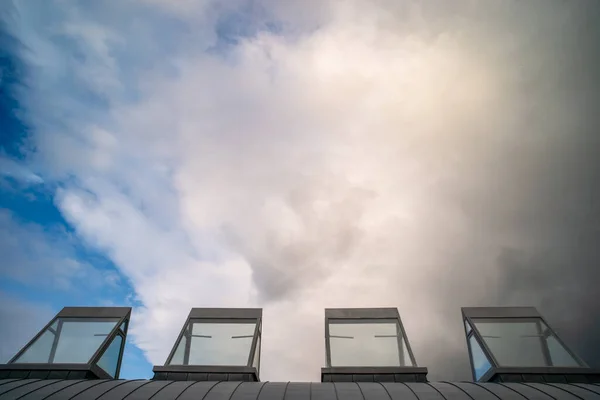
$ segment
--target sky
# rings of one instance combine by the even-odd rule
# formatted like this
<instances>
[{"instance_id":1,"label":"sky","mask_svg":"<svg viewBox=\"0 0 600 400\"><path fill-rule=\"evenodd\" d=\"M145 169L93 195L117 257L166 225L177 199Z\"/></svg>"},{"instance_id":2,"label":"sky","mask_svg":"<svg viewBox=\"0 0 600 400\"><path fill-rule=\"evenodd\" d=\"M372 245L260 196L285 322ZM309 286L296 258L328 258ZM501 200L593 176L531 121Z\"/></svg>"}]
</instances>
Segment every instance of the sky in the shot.
<instances>
[{"instance_id":1,"label":"sky","mask_svg":"<svg viewBox=\"0 0 600 400\"><path fill-rule=\"evenodd\" d=\"M151 377L151 366L163 364L191 307L263 307L261 381L316 381L325 362L323 312L326 307L398 307L418 364L429 368L429 379L471 380L460 306L535 306L570 347L592 366L600 368L600 249L600 112L600 3L596 0L473 1L359 0L125 0L4 0L0 6L0 331L0 359L6 361L64 305L123 305L133 307L121 377Z\"/></svg>"}]
</instances>

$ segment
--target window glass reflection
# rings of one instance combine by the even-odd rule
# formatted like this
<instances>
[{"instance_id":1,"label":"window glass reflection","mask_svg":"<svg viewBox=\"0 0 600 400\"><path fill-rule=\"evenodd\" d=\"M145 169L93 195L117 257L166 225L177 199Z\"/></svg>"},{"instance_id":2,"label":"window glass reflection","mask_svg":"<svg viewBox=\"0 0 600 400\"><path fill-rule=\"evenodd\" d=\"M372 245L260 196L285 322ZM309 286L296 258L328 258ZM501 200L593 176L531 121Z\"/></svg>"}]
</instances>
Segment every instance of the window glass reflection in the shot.
<instances>
[{"instance_id":1,"label":"window glass reflection","mask_svg":"<svg viewBox=\"0 0 600 400\"><path fill-rule=\"evenodd\" d=\"M233 365L244 366L248 365L256 324L256 322L246 322L242 323L232 322L206 323L202 322L192 322L185 331L177 347L170 364L175 365Z\"/></svg>"},{"instance_id":2,"label":"window glass reflection","mask_svg":"<svg viewBox=\"0 0 600 400\"><path fill-rule=\"evenodd\" d=\"M46 330L35 342L31 344L27 350L16 360L13 362L18 363L48 363L50 356L51 349L56 335L49 330Z\"/></svg>"},{"instance_id":3,"label":"window glass reflection","mask_svg":"<svg viewBox=\"0 0 600 400\"><path fill-rule=\"evenodd\" d=\"M97 365L109 374L113 379L116 375L117 369L120 353L122 341L123 340L121 336L117 335L105 351L98 362Z\"/></svg>"},{"instance_id":4,"label":"window glass reflection","mask_svg":"<svg viewBox=\"0 0 600 400\"><path fill-rule=\"evenodd\" d=\"M476 339L474 335L469 338L469 344L471 352L471 359L476 382L492 367L489 361L486 357L484 353Z\"/></svg>"},{"instance_id":5,"label":"window glass reflection","mask_svg":"<svg viewBox=\"0 0 600 400\"><path fill-rule=\"evenodd\" d=\"M93 320L61 318L56 321L32 344L26 350L14 363L87 363L99 348L119 320Z\"/></svg>"},{"instance_id":6,"label":"window glass reflection","mask_svg":"<svg viewBox=\"0 0 600 400\"><path fill-rule=\"evenodd\" d=\"M329 320L329 335L331 366L403 366L412 365L405 345L398 345L403 340L397 321L393 319L386 320Z\"/></svg>"},{"instance_id":7,"label":"window glass reflection","mask_svg":"<svg viewBox=\"0 0 600 400\"><path fill-rule=\"evenodd\" d=\"M552 363L553 366L568 367L576 367L581 366L568 352L558 341L556 337L550 336L547 340L548 347Z\"/></svg>"},{"instance_id":8,"label":"window glass reflection","mask_svg":"<svg viewBox=\"0 0 600 400\"><path fill-rule=\"evenodd\" d=\"M60 328L59 338L53 363L87 363L99 348L116 324L116 321L98 321L90 322L72 321L65 320L62 324L62 328Z\"/></svg>"},{"instance_id":9,"label":"window glass reflection","mask_svg":"<svg viewBox=\"0 0 600 400\"><path fill-rule=\"evenodd\" d=\"M516 366L531 367L554 366L578 366L578 364L558 341L540 318L522 318L518 319L476 320L475 325L482 336L485 342L500 366Z\"/></svg>"}]
</instances>

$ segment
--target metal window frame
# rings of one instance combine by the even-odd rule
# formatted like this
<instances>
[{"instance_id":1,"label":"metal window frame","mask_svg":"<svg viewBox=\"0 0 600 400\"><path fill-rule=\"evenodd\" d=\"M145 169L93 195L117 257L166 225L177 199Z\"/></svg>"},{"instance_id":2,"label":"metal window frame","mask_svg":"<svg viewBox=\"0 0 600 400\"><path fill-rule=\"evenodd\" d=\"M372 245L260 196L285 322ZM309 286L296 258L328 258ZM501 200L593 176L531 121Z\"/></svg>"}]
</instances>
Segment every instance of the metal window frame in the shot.
<instances>
[{"instance_id":1,"label":"metal window frame","mask_svg":"<svg viewBox=\"0 0 600 400\"><path fill-rule=\"evenodd\" d=\"M374 324L378 320L394 320L396 323L399 351L400 363L401 365L404 350L402 341L404 340L412 366L404 366L400 365L392 368L414 368L419 367L417 363L404 328L402 322L399 312L397 308L327 308L325 311L325 336L326 358L326 364L327 368L355 368L353 367L340 367L331 365L330 325L331 321L340 320L347 321L347 323L369 323L370 320ZM367 367L370 368L389 368L387 367ZM355 366L358 368L368 368L363 366Z\"/></svg>"},{"instance_id":2,"label":"metal window frame","mask_svg":"<svg viewBox=\"0 0 600 400\"><path fill-rule=\"evenodd\" d=\"M61 311L54 316L37 334L10 359L7 364L18 369L32 369L61 370L70 369L79 370L83 369L91 371L100 378L114 379L118 379L120 372L128 327L131 314L131 307L64 307ZM103 341L86 363L52 363L55 354L62 327L63 322L71 321L89 322L115 320L115 325L106 336ZM18 358L28 349L48 330L54 332L55 338L49 356L48 363L21 363L17 362ZM115 376L113 377L97 365L99 360L117 335L121 336L122 340L118 358ZM56 332L51 326L58 321ZM125 321L125 333L120 328Z\"/></svg>"},{"instance_id":3,"label":"metal window frame","mask_svg":"<svg viewBox=\"0 0 600 400\"><path fill-rule=\"evenodd\" d=\"M189 363L190 345L192 341L188 340L184 352L184 365L170 364L180 343L186 332L193 323L254 323L255 325L251 346L246 365L244 366L235 365L229 366L222 365L216 366L201 366L204 367L214 367L220 370L231 368L248 367L252 368L253 359L256 351L258 351L258 357L257 378L260 371L260 349L256 346L261 335L262 319L262 308L192 308L165 362L164 367L168 367L177 368L181 367L185 368L194 366L185 363L186 359Z\"/></svg>"},{"instance_id":4,"label":"metal window frame","mask_svg":"<svg viewBox=\"0 0 600 400\"><path fill-rule=\"evenodd\" d=\"M535 307L463 307L461 310L471 369L473 380L481 382L489 381L499 371L505 369L521 370L527 373L533 372L537 370L559 369L566 370L566 367L559 367L550 365L542 367L534 367L504 366L500 365L478 329L475 322L479 321L500 322L540 322L545 325L549 334L544 337L554 336L558 342L565 350L579 365L579 367L567 367L574 370L583 369L589 369L589 366L575 353L571 350L537 310ZM473 335L491 366L491 368L478 380L476 379L470 339ZM551 364L549 349L542 345L542 350L546 363ZM465 322L471 327L471 331L467 333L467 328Z\"/></svg>"}]
</instances>

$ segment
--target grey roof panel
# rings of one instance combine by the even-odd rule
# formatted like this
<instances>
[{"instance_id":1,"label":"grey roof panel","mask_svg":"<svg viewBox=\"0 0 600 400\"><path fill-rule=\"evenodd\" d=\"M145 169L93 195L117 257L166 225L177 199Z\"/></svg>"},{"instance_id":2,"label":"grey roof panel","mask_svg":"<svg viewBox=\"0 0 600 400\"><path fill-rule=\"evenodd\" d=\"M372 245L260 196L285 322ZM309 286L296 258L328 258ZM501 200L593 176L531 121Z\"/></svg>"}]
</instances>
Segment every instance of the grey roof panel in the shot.
<instances>
[{"instance_id":1,"label":"grey roof panel","mask_svg":"<svg viewBox=\"0 0 600 400\"><path fill-rule=\"evenodd\" d=\"M576 383L575 383L571 385L574 385L590 391L600 394L600 386L590 384Z\"/></svg>"},{"instance_id":2,"label":"grey roof panel","mask_svg":"<svg viewBox=\"0 0 600 400\"><path fill-rule=\"evenodd\" d=\"M415 394L419 400L444 400L444 398L436 389L431 386L427 384L421 383L417 383L407 382L403 384L408 386Z\"/></svg>"},{"instance_id":3,"label":"grey roof panel","mask_svg":"<svg viewBox=\"0 0 600 400\"><path fill-rule=\"evenodd\" d=\"M4 385L17 380L20 380L20 378L6 378L8 379L4 379L0 380L0 386Z\"/></svg>"},{"instance_id":4,"label":"grey roof panel","mask_svg":"<svg viewBox=\"0 0 600 400\"><path fill-rule=\"evenodd\" d=\"M261 390L265 383L257 383L243 382L232 395L231 400L257 400L258 394Z\"/></svg>"},{"instance_id":5,"label":"grey roof panel","mask_svg":"<svg viewBox=\"0 0 600 400\"><path fill-rule=\"evenodd\" d=\"M77 400L95 400L110 391L122 385L123 385L128 383L132 381L120 380L105 380L97 385L95 385L77 393L71 398Z\"/></svg>"},{"instance_id":6,"label":"grey roof panel","mask_svg":"<svg viewBox=\"0 0 600 400\"><path fill-rule=\"evenodd\" d=\"M127 396L127 400L145 400L157 395L160 391L164 390L165 386L172 384L177 383L172 381L149 381L149 383L145 385L138 387L132 392Z\"/></svg>"},{"instance_id":7,"label":"grey roof panel","mask_svg":"<svg viewBox=\"0 0 600 400\"><path fill-rule=\"evenodd\" d=\"M447 400L471 400L468 394L464 391L457 387L453 385L447 383L439 382L431 382L428 384L435 389Z\"/></svg>"},{"instance_id":8,"label":"grey roof panel","mask_svg":"<svg viewBox=\"0 0 600 400\"><path fill-rule=\"evenodd\" d=\"M45 400L66 400L71 398L79 393L88 389L94 386L107 382L107 380L80 380L75 382L74 380L75 384L62 389L54 393L46 398Z\"/></svg>"},{"instance_id":9,"label":"grey roof panel","mask_svg":"<svg viewBox=\"0 0 600 400\"><path fill-rule=\"evenodd\" d=\"M365 382L307 383L216 382L125 380L49 380L27 379L11 380L0 380L0 400L190 400L528 400L600 400L600 386L592 384L540 383L484 383L462 382L409 383L386 382L382 383Z\"/></svg>"},{"instance_id":10,"label":"grey roof panel","mask_svg":"<svg viewBox=\"0 0 600 400\"><path fill-rule=\"evenodd\" d=\"M315 384L311 385L310 400L336 400L336 394L334 386L332 383L323 383L321 384Z\"/></svg>"},{"instance_id":11,"label":"grey roof panel","mask_svg":"<svg viewBox=\"0 0 600 400\"><path fill-rule=\"evenodd\" d=\"M11 391L22 386L28 385L33 383L39 381L38 379L21 379L13 381L12 381L4 385L0 386L0 395L7 392Z\"/></svg>"},{"instance_id":12,"label":"grey roof panel","mask_svg":"<svg viewBox=\"0 0 600 400\"><path fill-rule=\"evenodd\" d=\"M492 392L483 387L472 382L445 382L456 387L464 391L471 399L486 400L498 400L498 396Z\"/></svg>"},{"instance_id":13,"label":"grey roof panel","mask_svg":"<svg viewBox=\"0 0 600 400\"><path fill-rule=\"evenodd\" d=\"M384 388L380 383L361 382L357 383L361 390L365 400L391 400L389 395Z\"/></svg>"},{"instance_id":14,"label":"grey roof panel","mask_svg":"<svg viewBox=\"0 0 600 400\"><path fill-rule=\"evenodd\" d=\"M523 400L523 395L507 387L500 384L494 383L471 383L478 386L492 393L500 399L515 400Z\"/></svg>"},{"instance_id":15,"label":"grey roof panel","mask_svg":"<svg viewBox=\"0 0 600 400\"><path fill-rule=\"evenodd\" d=\"M98 400L121 400L129 395L137 389L146 385L152 381L142 380L138 380L136 381L128 381L124 384L118 386L105 393L98 398Z\"/></svg>"},{"instance_id":16,"label":"grey roof panel","mask_svg":"<svg viewBox=\"0 0 600 400\"><path fill-rule=\"evenodd\" d=\"M14 400L26 395L37 390L49 386L59 381L56 380L39 380L28 384L16 387L9 391L4 392L0 397L1 400Z\"/></svg>"},{"instance_id":17,"label":"grey roof panel","mask_svg":"<svg viewBox=\"0 0 600 400\"><path fill-rule=\"evenodd\" d=\"M349 400L364 400L364 397L357 383L351 382L335 382L334 385L337 399L343 398Z\"/></svg>"},{"instance_id":18,"label":"grey roof panel","mask_svg":"<svg viewBox=\"0 0 600 400\"><path fill-rule=\"evenodd\" d=\"M226 382L218 382L201 381L197 382L194 382L194 384L189 386L179 397L178 400L200 400L204 399L207 395L214 387Z\"/></svg>"},{"instance_id":19,"label":"grey roof panel","mask_svg":"<svg viewBox=\"0 0 600 400\"><path fill-rule=\"evenodd\" d=\"M289 383L280 383L282 382L272 383L268 382L263 386L261 391L258 395L257 400L283 400L288 384Z\"/></svg>"},{"instance_id":20,"label":"grey roof panel","mask_svg":"<svg viewBox=\"0 0 600 400\"><path fill-rule=\"evenodd\" d=\"M564 390L576 396L581 399L586 400L600 400L600 395L596 393L587 390L571 384L555 383L549 383L548 385L556 387Z\"/></svg>"},{"instance_id":21,"label":"grey roof panel","mask_svg":"<svg viewBox=\"0 0 600 400\"><path fill-rule=\"evenodd\" d=\"M58 380L52 384L39 389L24 396L19 400L34 400L42 398L45 398L66 388L75 385L80 382L77 380Z\"/></svg>"},{"instance_id":22,"label":"grey roof panel","mask_svg":"<svg viewBox=\"0 0 600 400\"><path fill-rule=\"evenodd\" d=\"M521 395L526 398L532 400L553 400L552 397L539 390L523 384L521 383L516 383L508 382L506 383L502 383L501 385L513 390Z\"/></svg>"},{"instance_id":23,"label":"grey roof panel","mask_svg":"<svg viewBox=\"0 0 600 400\"><path fill-rule=\"evenodd\" d=\"M555 399L576 400L581 399L577 396L576 396L570 392L563 389L555 387L551 385L529 382L531 383L522 383L525 385L530 386L547 394Z\"/></svg>"},{"instance_id":24,"label":"grey roof panel","mask_svg":"<svg viewBox=\"0 0 600 400\"><path fill-rule=\"evenodd\" d=\"M382 386L387 392L390 396L392 400L418 400L416 395L409 387L404 384L394 383L381 383Z\"/></svg>"},{"instance_id":25,"label":"grey roof panel","mask_svg":"<svg viewBox=\"0 0 600 400\"><path fill-rule=\"evenodd\" d=\"M241 384L242 382L227 381L225 382L221 382L210 389L203 399L207 400L230 400L232 396Z\"/></svg>"},{"instance_id":26,"label":"grey roof panel","mask_svg":"<svg viewBox=\"0 0 600 400\"><path fill-rule=\"evenodd\" d=\"M307 382L290 382L285 393L284 400L309 400L311 391L311 383Z\"/></svg>"},{"instance_id":27,"label":"grey roof panel","mask_svg":"<svg viewBox=\"0 0 600 400\"><path fill-rule=\"evenodd\" d=\"M163 385L157 389L156 388L151 400L172 400L177 398L196 381L166 381L167 385ZM151 396L146 396L144 397L140 397L140 399L149 399ZM134 400L131 396L126 399L129 400ZM147 387L145 386L139 390L141 390ZM165 382L163 381L155 381L158 382Z\"/></svg>"}]
</instances>

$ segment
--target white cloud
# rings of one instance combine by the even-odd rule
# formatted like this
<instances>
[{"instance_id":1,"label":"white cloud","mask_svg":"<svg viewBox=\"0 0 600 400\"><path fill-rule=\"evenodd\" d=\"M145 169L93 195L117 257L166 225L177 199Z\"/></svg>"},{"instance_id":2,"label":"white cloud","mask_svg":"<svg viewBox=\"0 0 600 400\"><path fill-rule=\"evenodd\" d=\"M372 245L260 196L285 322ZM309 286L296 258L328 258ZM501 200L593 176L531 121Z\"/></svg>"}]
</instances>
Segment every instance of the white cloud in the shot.
<instances>
[{"instance_id":1,"label":"white cloud","mask_svg":"<svg viewBox=\"0 0 600 400\"><path fill-rule=\"evenodd\" d=\"M56 176L74 176L57 195L58 205L81 237L108 254L132 284L143 307L136 312L131 328L132 337L156 365L163 362L190 306L263 306L265 311L262 378L270 380L315 380L324 361L322 308L340 306L399 306L418 360L439 375L447 354L456 368L445 373L465 378L466 357L458 307L492 299L499 291L497 258L504 247L532 248L542 239L505 220L529 213L530 189L546 159L527 141L520 148L531 163L505 170L507 152L524 139L524 132L550 141L548 147L559 151L577 108L563 99L549 99L544 85L536 84L538 61L552 53L551 39L536 36L565 16L561 9L540 8L537 31L512 26L512 19L532 10L498 6L478 7L466 1L447 11L415 3L334 1L298 16L296 5L274 7L271 17L283 23L284 32L263 31L216 55L194 45L196 23L211 15L210 27L216 26L219 14L187 13L188 2L177 3L175 13L192 32L173 45L182 51L138 70L134 82L120 82L138 95L129 97L113 87L94 84L116 80L108 67L88 88L109 97L106 114L95 112L68 121L75 129L55 134L41 122L38 140L41 153ZM102 33L94 36L88 51L106 60L110 46ZM86 44L90 39L88 28L68 30ZM69 92L43 107L68 104ZM106 20L86 25L101 33L100 23L116 27ZM512 173L522 170L533 174L518 181ZM559 113L547 119L542 107L551 107ZM122 32L118 42L136 46ZM209 43L202 26L202 43ZM536 59L526 53L540 50Z\"/></svg>"},{"instance_id":2,"label":"white cloud","mask_svg":"<svg viewBox=\"0 0 600 400\"><path fill-rule=\"evenodd\" d=\"M38 175L20 163L12 159L7 157L0 154L0 176L9 177L23 183L27 185L35 185L43 183L43 179Z\"/></svg>"}]
</instances>

